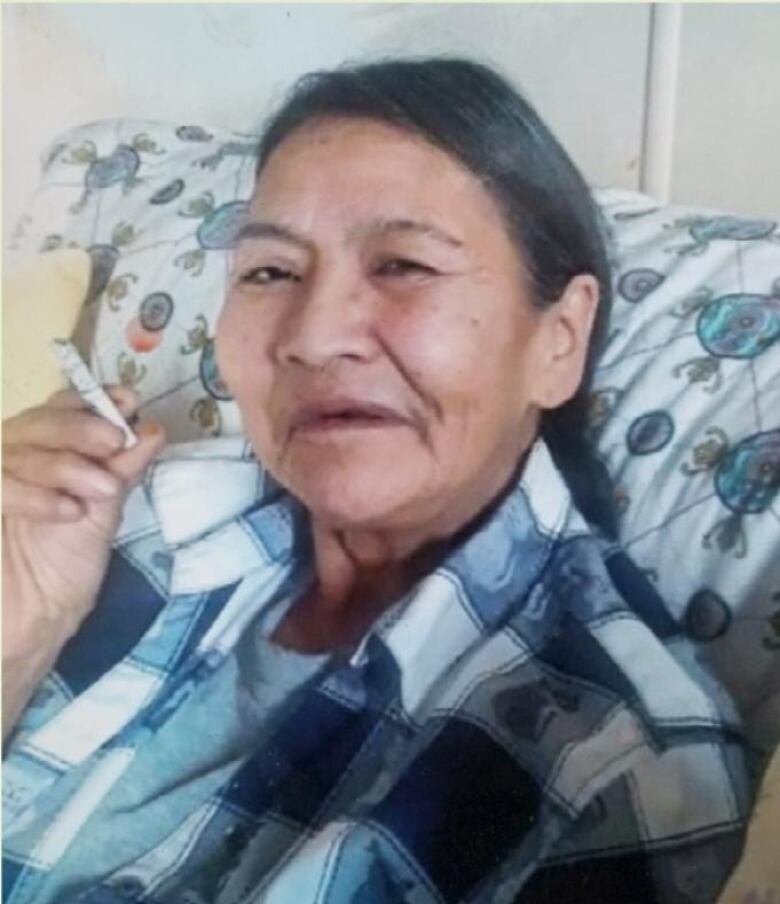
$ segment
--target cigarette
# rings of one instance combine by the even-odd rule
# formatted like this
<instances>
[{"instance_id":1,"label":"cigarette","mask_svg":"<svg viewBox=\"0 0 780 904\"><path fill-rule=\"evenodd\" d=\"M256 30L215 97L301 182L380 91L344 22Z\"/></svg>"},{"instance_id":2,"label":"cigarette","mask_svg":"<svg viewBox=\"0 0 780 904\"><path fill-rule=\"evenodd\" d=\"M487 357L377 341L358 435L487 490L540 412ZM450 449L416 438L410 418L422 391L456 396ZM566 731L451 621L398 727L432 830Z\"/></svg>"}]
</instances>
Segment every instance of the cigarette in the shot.
<instances>
[{"instance_id":1,"label":"cigarette","mask_svg":"<svg viewBox=\"0 0 780 904\"><path fill-rule=\"evenodd\" d=\"M125 435L124 449L132 448L139 441L114 403L97 381L73 344L69 341L55 338L51 343L51 347L64 374L85 402L95 413L122 429Z\"/></svg>"}]
</instances>

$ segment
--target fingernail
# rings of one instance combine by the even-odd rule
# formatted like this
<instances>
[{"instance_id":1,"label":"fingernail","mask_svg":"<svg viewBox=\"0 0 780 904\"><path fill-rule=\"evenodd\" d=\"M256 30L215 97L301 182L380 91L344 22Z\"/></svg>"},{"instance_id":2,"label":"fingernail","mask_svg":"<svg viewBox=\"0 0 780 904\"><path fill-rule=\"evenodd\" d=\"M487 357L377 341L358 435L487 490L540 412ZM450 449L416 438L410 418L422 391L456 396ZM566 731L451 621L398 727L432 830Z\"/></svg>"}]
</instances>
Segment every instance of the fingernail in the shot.
<instances>
[{"instance_id":1,"label":"fingernail","mask_svg":"<svg viewBox=\"0 0 780 904\"><path fill-rule=\"evenodd\" d=\"M148 437L150 438L155 437L162 433L162 426L156 422L152 421L148 421L139 425L137 432L140 436Z\"/></svg>"}]
</instances>

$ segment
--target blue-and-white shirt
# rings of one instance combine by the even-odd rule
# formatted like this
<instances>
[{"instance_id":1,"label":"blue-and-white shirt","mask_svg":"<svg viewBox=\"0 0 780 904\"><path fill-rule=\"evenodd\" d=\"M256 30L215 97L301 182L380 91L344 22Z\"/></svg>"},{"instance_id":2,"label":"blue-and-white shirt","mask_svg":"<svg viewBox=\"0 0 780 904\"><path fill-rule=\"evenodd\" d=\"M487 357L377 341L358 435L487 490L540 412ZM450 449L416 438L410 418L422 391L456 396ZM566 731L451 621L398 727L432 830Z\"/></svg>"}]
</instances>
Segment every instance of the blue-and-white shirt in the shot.
<instances>
[{"instance_id":1,"label":"blue-and-white shirt","mask_svg":"<svg viewBox=\"0 0 780 904\"><path fill-rule=\"evenodd\" d=\"M277 648L267 636L314 578L306 513L263 472L242 440L223 439L170 447L129 499L99 602L24 712L9 746L4 773L4 901L8 904L107 904L129 900L163 904L425 904L433 902L712 902L739 856L750 797L738 716L643 574L617 549L595 536L578 514L543 442L537 442L517 483L406 597L381 617L351 655L306 656Z\"/></svg>"}]
</instances>

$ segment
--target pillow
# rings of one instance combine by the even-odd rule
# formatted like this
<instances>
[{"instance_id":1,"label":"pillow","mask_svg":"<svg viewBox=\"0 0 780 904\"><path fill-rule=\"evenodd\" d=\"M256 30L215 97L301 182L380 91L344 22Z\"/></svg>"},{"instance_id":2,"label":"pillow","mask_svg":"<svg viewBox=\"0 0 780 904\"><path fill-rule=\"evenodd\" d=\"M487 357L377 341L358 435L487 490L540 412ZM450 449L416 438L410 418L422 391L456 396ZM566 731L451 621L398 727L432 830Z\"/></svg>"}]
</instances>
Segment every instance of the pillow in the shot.
<instances>
[{"instance_id":1,"label":"pillow","mask_svg":"<svg viewBox=\"0 0 780 904\"><path fill-rule=\"evenodd\" d=\"M90 258L83 249L70 249L34 257L3 278L3 401L4 417L10 417L25 409L42 403L55 391L68 385L48 345L52 339L71 336L75 329L86 294L90 275Z\"/></svg>"},{"instance_id":2,"label":"pillow","mask_svg":"<svg viewBox=\"0 0 780 904\"><path fill-rule=\"evenodd\" d=\"M615 303L611 337L595 378L590 425L615 481L623 544L649 574L696 646L735 696L756 751L767 753L780 741L780 257L780 233L774 221L731 217L688 207L662 206L637 193L609 190L596 193L614 237ZM117 119L76 128L54 142L43 157L43 183L15 237L18 250L31 252L71 245L87 249L94 268L86 306L95 322L91 362L104 381L134 385L148 413L165 421L173 441L239 432L240 417L216 371L213 350L214 325L225 293L228 245L245 210L253 179L253 136L209 128Z\"/></svg>"},{"instance_id":3,"label":"pillow","mask_svg":"<svg viewBox=\"0 0 780 904\"><path fill-rule=\"evenodd\" d=\"M85 248L92 259L92 274L83 321L84 330L92 334L90 362L102 382L127 384L139 393L145 413L166 423L171 441L184 441L210 435L239 433L239 415L216 371L213 344L214 326L223 301L228 263L226 254L252 188L255 139L251 136L200 127L131 120L97 122L75 129L55 141L42 156L43 182L16 230L10 250L21 255L67 247Z\"/></svg>"},{"instance_id":4,"label":"pillow","mask_svg":"<svg viewBox=\"0 0 780 904\"><path fill-rule=\"evenodd\" d=\"M658 590L706 660L734 695L754 744L769 753L780 739L780 376L780 232L774 220L737 218L682 206L660 206L645 196L608 190L598 196L614 235L615 299L610 338L596 374L591 413L592 428L614 481L621 516L620 541L655 580Z\"/></svg>"}]
</instances>

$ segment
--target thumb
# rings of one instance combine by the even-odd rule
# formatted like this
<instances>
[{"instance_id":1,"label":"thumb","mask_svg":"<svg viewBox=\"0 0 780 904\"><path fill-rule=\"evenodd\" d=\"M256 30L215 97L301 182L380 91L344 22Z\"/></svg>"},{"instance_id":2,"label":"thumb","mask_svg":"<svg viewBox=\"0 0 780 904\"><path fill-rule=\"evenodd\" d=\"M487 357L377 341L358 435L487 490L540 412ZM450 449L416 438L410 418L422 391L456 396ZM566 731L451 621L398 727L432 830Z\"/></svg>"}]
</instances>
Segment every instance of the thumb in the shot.
<instances>
[{"instance_id":1,"label":"thumb","mask_svg":"<svg viewBox=\"0 0 780 904\"><path fill-rule=\"evenodd\" d=\"M166 438L165 429L161 423L153 421L145 421L136 430L138 441L132 448L119 452L106 463L108 468L129 486L133 484L139 480L148 466L165 445Z\"/></svg>"}]
</instances>

